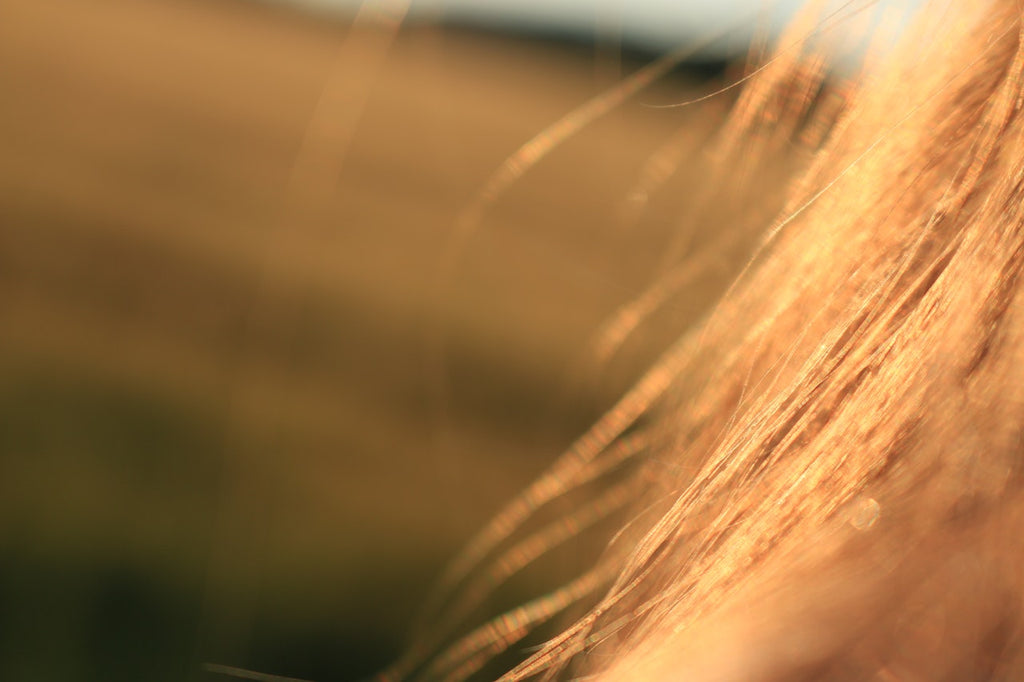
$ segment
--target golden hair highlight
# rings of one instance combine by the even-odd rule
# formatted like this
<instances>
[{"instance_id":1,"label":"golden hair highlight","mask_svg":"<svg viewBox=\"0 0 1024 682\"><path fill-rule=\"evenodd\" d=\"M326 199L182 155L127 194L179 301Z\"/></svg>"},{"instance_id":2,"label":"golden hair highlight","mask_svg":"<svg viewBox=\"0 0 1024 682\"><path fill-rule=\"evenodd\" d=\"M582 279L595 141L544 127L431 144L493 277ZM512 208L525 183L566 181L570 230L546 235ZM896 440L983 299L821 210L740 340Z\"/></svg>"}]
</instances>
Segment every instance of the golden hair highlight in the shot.
<instances>
[{"instance_id":1,"label":"golden hair highlight","mask_svg":"<svg viewBox=\"0 0 1024 682\"><path fill-rule=\"evenodd\" d=\"M1012 680L1024 675L1022 655L1022 447L1024 443L1024 307L1018 294L1024 262L1024 157L1022 9L1009 1L921 13L896 50L842 86L828 84L826 62L808 41L822 23L821 7L809 7L779 43L798 47L778 52L751 76L711 150L716 167L708 187L698 190L692 221L699 225L702 205L744 197L734 222L703 228L721 230L704 248L671 264L640 299L622 309L594 346L602 358L688 283L689 272L717 259L737 263L732 284L706 320L687 331L656 367L548 472L500 514L452 566L432 604L458 603L459 584L515 535L535 510L587 483L604 480L606 491L638 490L628 521L596 563L572 583L483 625L451 646L413 679L464 679L558 611L590 598L586 611L503 676L502 680L593 677L602 680ZM582 503L550 529L507 550L477 584L493 583L568 536L595 512ZM766 160L791 148L799 139L809 146L784 199L757 197L748 180ZM604 475L627 459L633 464L621 477Z\"/></svg>"}]
</instances>

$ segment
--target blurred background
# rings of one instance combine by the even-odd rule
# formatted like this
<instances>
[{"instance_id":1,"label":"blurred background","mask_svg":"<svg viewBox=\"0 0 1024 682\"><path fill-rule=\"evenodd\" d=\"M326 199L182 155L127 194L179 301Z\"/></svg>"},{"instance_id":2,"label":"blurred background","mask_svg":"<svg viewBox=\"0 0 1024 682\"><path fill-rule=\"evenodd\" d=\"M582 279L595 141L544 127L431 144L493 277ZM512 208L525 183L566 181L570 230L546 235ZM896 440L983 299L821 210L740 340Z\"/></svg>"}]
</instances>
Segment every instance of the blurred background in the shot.
<instances>
[{"instance_id":1,"label":"blurred background","mask_svg":"<svg viewBox=\"0 0 1024 682\"><path fill-rule=\"evenodd\" d=\"M726 279L714 270L608 362L596 363L586 351L601 323L663 268L678 216L706 165L699 152L732 95L695 107L665 108L742 74L743 45L776 15L757 23L748 3L437 2L368 4L357 17L357 2L220 0L5 0L0 6L0 578L0 680L226 680L202 668L208 662L319 681L361 679L398 655L429 582L471 533L558 454L630 384L670 337L700 314ZM664 51L724 23L736 30L561 146L486 207L472 235L457 237L457 224L489 176L526 140Z\"/></svg>"}]
</instances>

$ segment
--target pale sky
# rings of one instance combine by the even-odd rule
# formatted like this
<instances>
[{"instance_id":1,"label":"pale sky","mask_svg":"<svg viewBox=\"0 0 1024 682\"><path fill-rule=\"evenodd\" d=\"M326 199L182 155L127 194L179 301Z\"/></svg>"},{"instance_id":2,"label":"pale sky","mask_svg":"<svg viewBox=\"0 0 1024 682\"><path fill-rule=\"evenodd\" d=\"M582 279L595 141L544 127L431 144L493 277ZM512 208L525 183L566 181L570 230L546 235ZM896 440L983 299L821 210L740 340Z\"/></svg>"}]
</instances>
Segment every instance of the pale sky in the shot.
<instances>
[{"instance_id":1,"label":"pale sky","mask_svg":"<svg viewBox=\"0 0 1024 682\"><path fill-rule=\"evenodd\" d=\"M491 26L540 27L585 35L619 35L627 42L649 46L658 50L675 48L687 39L734 28L730 42L739 48L748 42L756 20L768 16L772 26L780 27L805 0L411 0L411 17L442 17ZM337 10L350 13L360 6L360 0L278 0L330 11ZM920 4L920 0L881 0L873 11L878 13L899 8L907 9ZM835 8L847 4L842 0L831 0Z\"/></svg>"}]
</instances>

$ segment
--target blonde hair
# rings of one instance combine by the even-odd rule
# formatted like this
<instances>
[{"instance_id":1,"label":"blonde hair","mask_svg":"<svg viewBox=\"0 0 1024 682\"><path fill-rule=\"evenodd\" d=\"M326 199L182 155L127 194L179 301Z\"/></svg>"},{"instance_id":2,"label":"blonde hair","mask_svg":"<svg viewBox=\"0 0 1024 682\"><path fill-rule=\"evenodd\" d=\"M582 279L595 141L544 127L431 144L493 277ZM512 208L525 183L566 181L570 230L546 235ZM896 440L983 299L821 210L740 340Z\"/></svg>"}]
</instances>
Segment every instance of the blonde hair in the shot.
<instances>
[{"instance_id":1,"label":"blonde hair","mask_svg":"<svg viewBox=\"0 0 1024 682\"><path fill-rule=\"evenodd\" d=\"M452 565L432 599L423 635L382 679L465 679L480 673L543 623L568 610L572 620L503 674L502 680L591 676L601 679L686 680L1009 680L1024 677L1021 505L1024 410L1024 304L1018 294L1024 261L1024 122L1021 118L1024 10L1007 0L923 11L898 48L840 87L827 83L827 61L810 38L830 19L810 6L760 69L752 73L714 145L716 176L699 201L745 196L744 208L695 254L667 273L608 329L651 313L687 280L680 273L749 242L757 245L712 313L684 335L624 399L489 525ZM546 595L450 639L486 593L570 537L609 518L619 518L607 549L580 576ZM812 151L781 203L755 195L749 178L796 140ZM531 518L561 499L554 522L540 528Z\"/></svg>"}]
</instances>

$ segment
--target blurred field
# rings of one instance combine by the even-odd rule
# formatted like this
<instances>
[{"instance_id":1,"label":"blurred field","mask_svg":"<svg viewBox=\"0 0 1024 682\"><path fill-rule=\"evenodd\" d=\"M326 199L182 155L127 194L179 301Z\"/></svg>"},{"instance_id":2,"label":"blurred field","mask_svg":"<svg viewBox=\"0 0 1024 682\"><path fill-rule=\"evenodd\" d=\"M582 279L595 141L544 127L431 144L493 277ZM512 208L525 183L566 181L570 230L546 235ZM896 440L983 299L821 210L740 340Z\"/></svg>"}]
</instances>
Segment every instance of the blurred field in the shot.
<instances>
[{"instance_id":1,"label":"blurred field","mask_svg":"<svg viewBox=\"0 0 1024 682\"><path fill-rule=\"evenodd\" d=\"M554 457L635 375L664 337L651 330L583 388L570 379L588 339L614 307L642 290L662 262L675 216L700 165L689 161L650 203L640 226L624 227L619 216L646 159L682 126L695 149L707 133L690 109L656 109L634 102L603 119L530 172L487 212L439 299L431 295L457 216L504 158L543 127L615 82L621 63L583 50L424 26L404 28L376 71L342 51L348 27L250 3L206 0L5 0L0 9L0 680L204 680L201 663L211 661L318 680L359 678L394 656L426 584L469 533ZM425 362L425 341L433 324L445 330L448 401L439 407ZM351 143L310 128L319 102L335 103L340 129L351 119ZM643 102L682 100L694 87L676 78L643 94ZM701 306L683 301L662 333L686 324Z\"/></svg>"}]
</instances>

